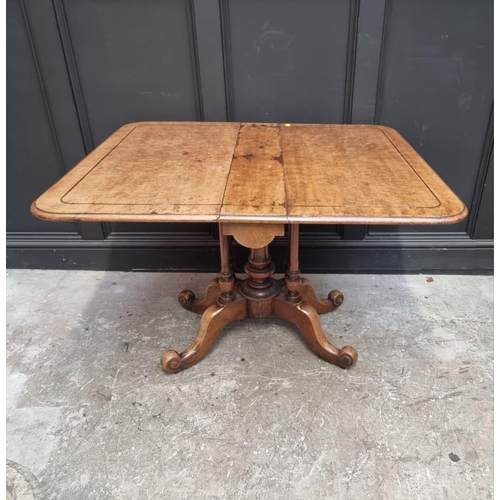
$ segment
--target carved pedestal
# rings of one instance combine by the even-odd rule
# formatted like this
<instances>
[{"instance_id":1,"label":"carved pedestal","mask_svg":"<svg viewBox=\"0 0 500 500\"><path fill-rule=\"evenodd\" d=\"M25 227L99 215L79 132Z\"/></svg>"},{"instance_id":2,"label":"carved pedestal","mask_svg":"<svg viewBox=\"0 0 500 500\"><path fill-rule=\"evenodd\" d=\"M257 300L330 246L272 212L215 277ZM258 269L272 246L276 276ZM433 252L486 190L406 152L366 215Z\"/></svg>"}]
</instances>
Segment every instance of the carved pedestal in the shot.
<instances>
[{"instance_id":1,"label":"carved pedestal","mask_svg":"<svg viewBox=\"0 0 500 500\"><path fill-rule=\"evenodd\" d=\"M298 265L298 224L289 225L289 258L288 267L284 278L280 280L273 279L275 267L269 256L268 245L276 236L284 233L283 225L265 224L220 224L221 276L209 282L205 295L202 299L196 299L192 291L186 290L180 293L179 302L184 309L203 314L198 335L188 348L181 353L171 350L164 352L161 358L161 365L164 370L172 373L187 368L203 358L210 349L225 326L232 321L243 319L247 316L262 317L275 316L290 321L296 325L307 343L316 354L331 363L344 368L354 365L358 356L355 349L348 346L338 349L328 341L322 330L318 315L334 310L343 303L343 295L339 290L330 291L327 299L322 300L318 298L310 281L301 277ZM237 279L230 266L229 245L230 234L243 245L250 248L250 257L244 269L248 277L245 281Z\"/></svg>"}]
</instances>

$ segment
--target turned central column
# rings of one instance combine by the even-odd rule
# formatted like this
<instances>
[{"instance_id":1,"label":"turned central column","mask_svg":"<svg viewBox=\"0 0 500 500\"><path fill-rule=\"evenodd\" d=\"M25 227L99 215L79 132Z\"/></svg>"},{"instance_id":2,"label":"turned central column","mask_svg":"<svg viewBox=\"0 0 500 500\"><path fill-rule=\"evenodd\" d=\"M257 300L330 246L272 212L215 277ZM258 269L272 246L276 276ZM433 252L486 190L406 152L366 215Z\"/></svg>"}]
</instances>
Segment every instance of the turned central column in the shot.
<instances>
[{"instance_id":1,"label":"turned central column","mask_svg":"<svg viewBox=\"0 0 500 500\"><path fill-rule=\"evenodd\" d=\"M270 277L275 273L275 266L271 261L269 254L268 245L260 248L251 248L250 255L247 263L245 266L245 272L248 277L240 287L240 293L247 299L247 306L248 314L252 316L261 317L270 316L273 312L273 300L280 292L280 287L276 280Z\"/></svg>"}]
</instances>

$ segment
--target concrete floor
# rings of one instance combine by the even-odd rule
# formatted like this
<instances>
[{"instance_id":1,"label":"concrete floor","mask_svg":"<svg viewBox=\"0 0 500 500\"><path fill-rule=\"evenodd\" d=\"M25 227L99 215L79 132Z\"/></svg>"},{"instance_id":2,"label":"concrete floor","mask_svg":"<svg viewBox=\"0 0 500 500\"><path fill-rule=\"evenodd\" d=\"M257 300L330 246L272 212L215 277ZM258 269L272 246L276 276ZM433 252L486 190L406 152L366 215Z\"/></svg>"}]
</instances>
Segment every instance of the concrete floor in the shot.
<instances>
[{"instance_id":1,"label":"concrete floor","mask_svg":"<svg viewBox=\"0 0 500 500\"><path fill-rule=\"evenodd\" d=\"M455 276L422 276L316 275L310 277L324 296L334 287L343 290L346 300L339 310L320 317L325 330L336 345L352 345L360 351L358 365L345 371L324 362L305 346L294 327L282 321L250 319L230 325L207 357L189 369L172 376L162 372L158 358L167 347L182 350L194 336L200 317L177 306L177 292L187 287L201 293L211 275L57 271L10 271L7 280L7 458L28 469L39 479L41 493L48 499L343 499L493 499L493 281L491 277Z\"/></svg>"}]
</instances>

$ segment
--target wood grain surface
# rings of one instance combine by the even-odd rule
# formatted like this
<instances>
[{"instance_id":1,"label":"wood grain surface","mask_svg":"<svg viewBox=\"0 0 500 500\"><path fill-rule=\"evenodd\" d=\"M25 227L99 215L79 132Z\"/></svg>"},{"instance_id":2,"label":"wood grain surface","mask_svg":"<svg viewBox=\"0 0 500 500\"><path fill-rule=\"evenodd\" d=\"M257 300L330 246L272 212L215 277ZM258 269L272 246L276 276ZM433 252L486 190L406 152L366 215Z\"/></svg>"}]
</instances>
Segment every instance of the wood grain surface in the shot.
<instances>
[{"instance_id":1,"label":"wood grain surface","mask_svg":"<svg viewBox=\"0 0 500 500\"><path fill-rule=\"evenodd\" d=\"M205 122L138 122L123 126L32 204L32 212L40 218L54 220L163 222L183 221L202 222L222 222L392 224L438 224L459 222L467 216L467 209L461 201L399 133L388 127L372 125L276 124Z\"/></svg>"}]
</instances>

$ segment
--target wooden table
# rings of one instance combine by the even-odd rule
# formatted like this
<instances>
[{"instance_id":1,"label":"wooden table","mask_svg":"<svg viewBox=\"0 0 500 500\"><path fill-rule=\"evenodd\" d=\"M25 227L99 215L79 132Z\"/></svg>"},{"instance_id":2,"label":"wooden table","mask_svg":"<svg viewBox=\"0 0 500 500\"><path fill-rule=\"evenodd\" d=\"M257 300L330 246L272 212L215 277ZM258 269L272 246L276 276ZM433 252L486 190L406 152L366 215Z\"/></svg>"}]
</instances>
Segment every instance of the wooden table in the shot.
<instances>
[{"instance_id":1,"label":"wooden table","mask_svg":"<svg viewBox=\"0 0 500 500\"><path fill-rule=\"evenodd\" d=\"M176 372L192 365L205 356L226 324L249 316L264 317L275 315L296 324L309 346L322 358L341 367L352 366L357 360L357 350L348 346L338 349L325 337L317 315L339 308L343 301L342 292L334 289L325 300L317 298L311 282L300 276L298 261L299 224L442 224L459 222L467 216L467 208L432 169L394 129L376 125L347 125L175 122L141 122L124 125L32 204L32 213L41 218L60 221L197 222L218 222L220 229L221 276L209 282L204 298L196 299L192 291L180 292L179 301L185 309L203 314L198 335L188 348L180 353L170 349L162 354L161 365L166 372ZM272 279L275 268L269 256L268 245L274 238L285 234L288 225L289 261L284 279ZM230 237L251 250L245 269L247 280L237 279L230 266Z\"/></svg>"}]
</instances>

